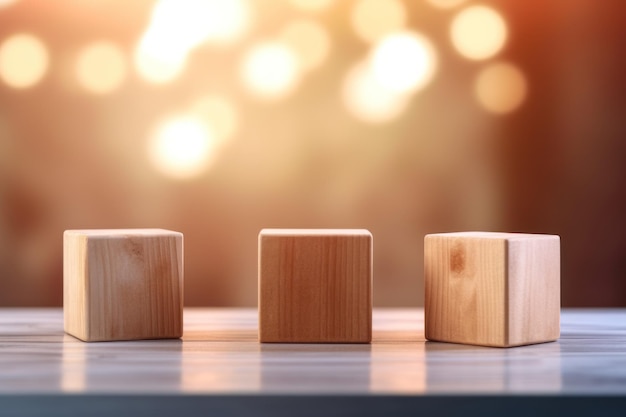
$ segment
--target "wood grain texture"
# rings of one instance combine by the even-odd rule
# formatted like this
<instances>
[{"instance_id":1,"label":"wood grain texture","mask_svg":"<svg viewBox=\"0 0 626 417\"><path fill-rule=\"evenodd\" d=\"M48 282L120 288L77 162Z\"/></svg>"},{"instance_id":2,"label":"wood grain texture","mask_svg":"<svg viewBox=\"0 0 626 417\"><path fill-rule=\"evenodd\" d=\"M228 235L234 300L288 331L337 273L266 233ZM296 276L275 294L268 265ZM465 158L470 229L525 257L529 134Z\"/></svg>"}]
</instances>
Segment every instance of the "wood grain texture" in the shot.
<instances>
[{"instance_id":1,"label":"wood grain texture","mask_svg":"<svg viewBox=\"0 0 626 417\"><path fill-rule=\"evenodd\" d=\"M528 239L523 237L513 237L508 240L508 298L509 304L508 327L508 344L512 346L556 340L560 335L560 238L556 236L541 235Z\"/></svg>"},{"instance_id":2,"label":"wood grain texture","mask_svg":"<svg viewBox=\"0 0 626 417\"><path fill-rule=\"evenodd\" d=\"M240 416L244 407L256 416L265 414L248 404L249 398L281 395L313 397L326 402L320 395L343 396L359 403L356 398L391 396L394 402L401 396L421 397L463 395L481 394L491 401L500 396L554 397L603 396L594 400L600 405L609 396L626 396L626 368L624 364L626 348L626 309L564 309L562 313L562 336L558 342L532 345L514 349L497 349L446 343L424 342L424 317L422 309L374 309L372 344L258 344L258 313L256 309L210 308L185 308L184 337L174 340L145 340L120 343L84 343L63 333L63 314L61 309L0 308L0 414L10 416L24 413L10 413L1 407L2 399L16 396L40 405L42 411L36 415L51 415L45 404L33 400L33 395L45 394L65 404L64 415L93 415L88 410L78 410L71 406L77 397L109 396L110 402L120 404L121 416L137 409L129 399L141 394L141 411L156 399L183 397L192 404L200 397L230 396L240 401L240 409L230 414ZM376 415L387 415L393 407L380 410ZM169 415L177 415L176 410L168 409ZM424 410L418 407L413 414L417 415ZM192 414L208 414L206 409Z\"/></svg>"},{"instance_id":3,"label":"wood grain texture","mask_svg":"<svg viewBox=\"0 0 626 417\"><path fill-rule=\"evenodd\" d=\"M181 233L158 229L118 229L114 230L69 230L64 233L64 326L66 332L84 341L102 341L171 338L182 337L183 279L183 237Z\"/></svg>"},{"instance_id":4,"label":"wood grain texture","mask_svg":"<svg viewBox=\"0 0 626 417\"><path fill-rule=\"evenodd\" d=\"M366 230L298 229L263 229L259 235L259 338L261 342L338 343L369 343L371 339L372 291L372 234Z\"/></svg>"},{"instance_id":5,"label":"wood grain texture","mask_svg":"<svg viewBox=\"0 0 626 417\"><path fill-rule=\"evenodd\" d=\"M426 338L430 340L500 347L509 347L557 340L559 336L560 310L560 241L558 236L531 234L472 232L431 234L425 237L424 262L425 294L425 326Z\"/></svg>"}]
</instances>

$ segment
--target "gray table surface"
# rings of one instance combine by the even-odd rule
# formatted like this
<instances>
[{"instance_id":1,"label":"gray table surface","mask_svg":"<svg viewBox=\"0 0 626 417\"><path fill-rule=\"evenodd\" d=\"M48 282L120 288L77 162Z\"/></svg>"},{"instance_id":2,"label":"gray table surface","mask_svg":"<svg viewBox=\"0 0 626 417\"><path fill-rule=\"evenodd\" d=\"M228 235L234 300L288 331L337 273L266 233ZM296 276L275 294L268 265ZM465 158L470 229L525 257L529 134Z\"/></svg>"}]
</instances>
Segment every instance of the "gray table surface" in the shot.
<instances>
[{"instance_id":1,"label":"gray table surface","mask_svg":"<svg viewBox=\"0 0 626 417\"><path fill-rule=\"evenodd\" d=\"M178 410L193 403L187 412L218 406L222 415L263 414L262 410L271 410L266 401L277 401L271 414L278 415L295 407L336 403L336 407L314 412L328 412L352 404L361 404L361 411L375 411L383 399L393 398L393 404L404 404L399 411L437 405L448 407L452 398L474 401L488 397L491 401L478 404L503 404L494 413L515 407L513 402L528 398L548 401L566 398L595 399L602 397L606 411L624 410L626 395L626 309L563 309L561 320L561 339L556 342L506 349L425 342L423 327L423 309L375 309L373 324L373 342L369 344L259 344L257 340L257 317L255 309L186 309L184 316L184 337L180 340L84 343L63 333L61 309L20 309L0 308L0 408L31 416L43 407L67 415L68 403L76 413L97 403L102 412L116 412L115 406L122 407L132 415L141 415L142 405L150 404L165 413L166 404L177 404ZM586 403L572 404L575 410L584 410ZM252 408L240 409L246 402Z\"/></svg>"}]
</instances>

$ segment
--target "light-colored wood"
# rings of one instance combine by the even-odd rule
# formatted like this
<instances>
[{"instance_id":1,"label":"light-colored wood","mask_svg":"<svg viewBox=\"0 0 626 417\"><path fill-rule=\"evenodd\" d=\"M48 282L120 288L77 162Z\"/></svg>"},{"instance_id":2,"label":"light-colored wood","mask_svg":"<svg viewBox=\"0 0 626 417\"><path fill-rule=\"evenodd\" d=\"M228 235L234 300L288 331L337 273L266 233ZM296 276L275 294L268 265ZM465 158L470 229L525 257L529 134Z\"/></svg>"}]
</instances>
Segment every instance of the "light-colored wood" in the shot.
<instances>
[{"instance_id":1,"label":"light-colored wood","mask_svg":"<svg viewBox=\"0 0 626 417\"><path fill-rule=\"evenodd\" d=\"M557 235L474 232L431 234L425 237L424 258L425 300L425 330L427 340L501 347L508 347L553 341L559 338L560 320L560 240Z\"/></svg>"},{"instance_id":2,"label":"light-colored wood","mask_svg":"<svg viewBox=\"0 0 626 417\"><path fill-rule=\"evenodd\" d=\"M367 343L371 342L372 292L372 234L366 230L330 229L263 229L259 235L259 338L261 342L332 343Z\"/></svg>"},{"instance_id":3,"label":"light-colored wood","mask_svg":"<svg viewBox=\"0 0 626 417\"><path fill-rule=\"evenodd\" d=\"M177 338L182 337L183 273L183 238L182 233L159 229L105 229L101 230L69 230L64 232L64 327L66 332L84 341L106 341L144 339Z\"/></svg>"}]
</instances>

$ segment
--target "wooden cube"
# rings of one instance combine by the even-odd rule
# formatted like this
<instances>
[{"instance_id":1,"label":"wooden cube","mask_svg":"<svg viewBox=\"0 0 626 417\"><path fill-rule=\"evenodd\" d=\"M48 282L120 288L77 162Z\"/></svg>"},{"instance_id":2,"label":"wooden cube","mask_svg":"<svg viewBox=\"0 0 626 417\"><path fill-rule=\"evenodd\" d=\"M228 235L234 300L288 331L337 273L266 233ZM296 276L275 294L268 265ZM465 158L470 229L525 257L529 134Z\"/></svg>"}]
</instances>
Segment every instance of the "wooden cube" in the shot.
<instances>
[{"instance_id":1,"label":"wooden cube","mask_svg":"<svg viewBox=\"0 0 626 417\"><path fill-rule=\"evenodd\" d=\"M182 336L183 281L183 235L178 232L156 229L122 229L118 230L67 230L64 234L64 327L66 332L84 341L103 341L147 339L178 338Z\"/></svg>"},{"instance_id":2,"label":"wooden cube","mask_svg":"<svg viewBox=\"0 0 626 417\"><path fill-rule=\"evenodd\" d=\"M372 235L368 230L320 229L263 229L259 235L259 337L261 342L330 343L369 343L371 339L372 317Z\"/></svg>"},{"instance_id":3,"label":"wooden cube","mask_svg":"<svg viewBox=\"0 0 626 417\"><path fill-rule=\"evenodd\" d=\"M425 237L424 259L425 281L425 331L427 340L499 347L508 347L553 341L559 338L560 330L560 237L552 235L475 232L432 234Z\"/></svg>"}]
</instances>

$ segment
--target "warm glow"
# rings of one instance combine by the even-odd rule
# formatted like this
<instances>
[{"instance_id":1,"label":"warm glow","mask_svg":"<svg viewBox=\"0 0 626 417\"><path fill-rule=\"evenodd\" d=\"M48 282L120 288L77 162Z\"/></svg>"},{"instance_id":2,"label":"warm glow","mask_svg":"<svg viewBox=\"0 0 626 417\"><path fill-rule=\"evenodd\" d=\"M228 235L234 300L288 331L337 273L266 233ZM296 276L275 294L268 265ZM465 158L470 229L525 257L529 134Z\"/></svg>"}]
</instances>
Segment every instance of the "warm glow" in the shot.
<instances>
[{"instance_id":1,"label":"warm glow","mask_svg":"<svg viewBox=\"0 0 626 417\"><path fill-rule=\"evenodd\" d=\"M351 16L351 23L357 35L363 40L367 42L374 42L391 33L403 30L406 24L407 16L404 5L398 0L360 0L354 7Z\"/></svg>"},{"instance_id":2,"label":"warm glow","mask_svg":"<svg viewBox=\"0 0 626 417\"><path fill-rule=\"evenodd\" d=\"M227 98L215 95L211 95L202 98L193 103L191 112L210 127L212 132L214 132L216 141L220 143L232 138L237 129L238 121L238 114L236 108L232 102Z\"/></svg>"},{"instance_id":3,"label":"warm glow","mask_svg":"<svg viewBox=\"0 0 626 417\"><path fill-rule=\"evenodd\" d=\"M173 38L173 42L186 49L190 49L205 41L226 42L236 40L248 29L250 20L250 7L247 0L160 0L154 7L152 16L151 29L159 32L166 33Z\"/></svg>"},{"instance_id":4,"label":"warm glow","mask_svg":"<svg viewBox=\"0 0 626 417\"><path fill-rule=\"evenodd\" d=\"M466 1L467 0L427 0L430 4L438 8L445 9L451 9L458 6Z\"/></svg>"},{"instance_id":5,"label":"warm glow","mask_svg":"<svg viewBox=\"0 0 626 417\"><path fill-rule=\"evenodd\" d=\"M247 0L160 0L154 7L150 24L139 43L135 55L135 64L140 75L149 82L158 83L170 82L179 76L185 66L188 54L195 48L205 42L226 43L238 40L250 27L250 7Z\"/></svg>"},{"instance_id":6,"label":"warm glow","mask_svg":"<svg viewBox=\"0 0 626 417\"><path fill-rule=\"evenodd\" d=\"M299 80L298 63L295 53L286 44L275 42L267 42L256 45L245 55L241 69L242 76L245 84L252 93L264 98L281 98L287 95L294 90Z\"/></svg>"},{"instance_id":7,"label":"warm glow","mask_svg":"<svg viewBox=\"0 0 626 417\"><path fill-rule=\"evenodd\" d=\"M47 71L49 63L48 54L46 47L39 39L29 34L16 34L5 40L0 47L0 78L7 84L12 87L21 89L31 87L38 83L43 77Z\"/></svg>"},{"instance_id":8,"label":"warm glow","mask_svg":"<svg viewBox=\"0 0 626 417\"><path fill-rule=\"evenodd\" d=\"M476 60L480 60L490 58L502 49L507 39L507 27L505 22L501 15L490 7L482 6L471 6L461 11L454 19L451 26L451 38L454 46L460 54L469 59Z\"/></svg>"},{"instance_id":9,"label":"warm glow","mask_svg":"<svg viewBox=\"0 0 626 417\"><path fill-rule=\"evenodd\" d=\"M0 9L6 7L7 7L17 2L17 0L0 0Z\"/></svg>"},{"instance_id":10,"label":"warm glow","mask_svg":"<svg viewBox=\"0 0 626 417\"><path fill-rule=\"evenodd\" d=\"M436 71L437 61L435 50L430 41L420 34L412 32L402 32L387 36L380 41L375 48L371 57L373 74L383 87L397 93L403 93L414 92L426 86L432 79Z\"/></svg>"},{"instance_id":11,"label":"warm glow","mask_svg":"<svg viewBox=\"0 0 626 417\"><path fill-rule=\"evenodd\" d=\"M490 65L481 71L478 76L475 83L474 90L478 101L487 111L498 114L503 114L511 112L518 108L522 104L526 97L527 93L527 82L521 70L511 63L499 62Z\"/></svg>"},{"instance_id":12,"label":"warm glow","mask_svg":"<svg viewBox=\"0 0 626 417\"><path fill-rule=\"evenodd\" d=\"M306 11L317 11L325 9L331 5L334 0L288 0L293 6L301 10Z\"/></svg>"},{"instance_id":13,"label":"warm glow","mask_svg":"<svg viewBox=\"0 0 626 417\"><path fill-rule=\"evenodd\" d=\"M140 75L146 80L153 83L165 83L174 80L183 70L186 62L187 50L176 44L166 33L148 30L144 36L140 41L135 53L135 66Z\"/></svg>"},{"instance_id":14,"label":"warm glow","mask_svg":"<svg viewBox=\"0 0 626 417\"><path fill-rule=\"evenodd\" d=\"M395 93L382 86L373 75L370 66L366 63L359 63L348 74L345 80L343 88L343 100L348 110L355 116L363 121L374 123L384 123L396 118L404 111L408 103L408 96Z\"/></svg>"},{"instance_id":15,"label":"warm glow","mask_svg":"<svg viewBox=\"0 0 626 417\"><path fill-rule=\"evenodd\" d=\"M188 179L199 175L208 167L215 145L214 133L201 121L195 118L183 117L171 119L162 124L157 130L150 145L149 154L151 160L157 169L165 175L178 179Z\"/></svg>"},{"instance_id":16,"label":"warm glow","mask_svg":"<svg viewBox=\"0 0 626 417\"><path fill-rule=\"evenodd\" d=\"M295 52L301 67L305 70L309 70L317 68L325 61L328 56L330 47L330 37L327 30L320 24L312 20L298 20L290 22L281 33L281 39Z\"/></svg>"},{"instance_id":17,"label":"warm glow","mask_svg":"<svg viewBox=\"0 0 626 417\"><path fill-rule=\"evenodd\" d=\"M87 348L83 342L72 338L68 335L64 335L65 339L62 344L62 368L60 384L63 392L74 392L79 393L84 391L86 387Z\"/></svg>"},{"instance_id":18,"label":"warm glow","mask_svg":"<svg viewBox=\"0 0 626 417\"><path fill-rule=\"evenodd\" d=\"M109 42L104 41L91 44L80 52L78 59L76 68L78 80L87 91L98 94L104 94L112 92L120 86L126 75L126 66L124 54L120 48Z\"/></svg>"}]
</instances>

